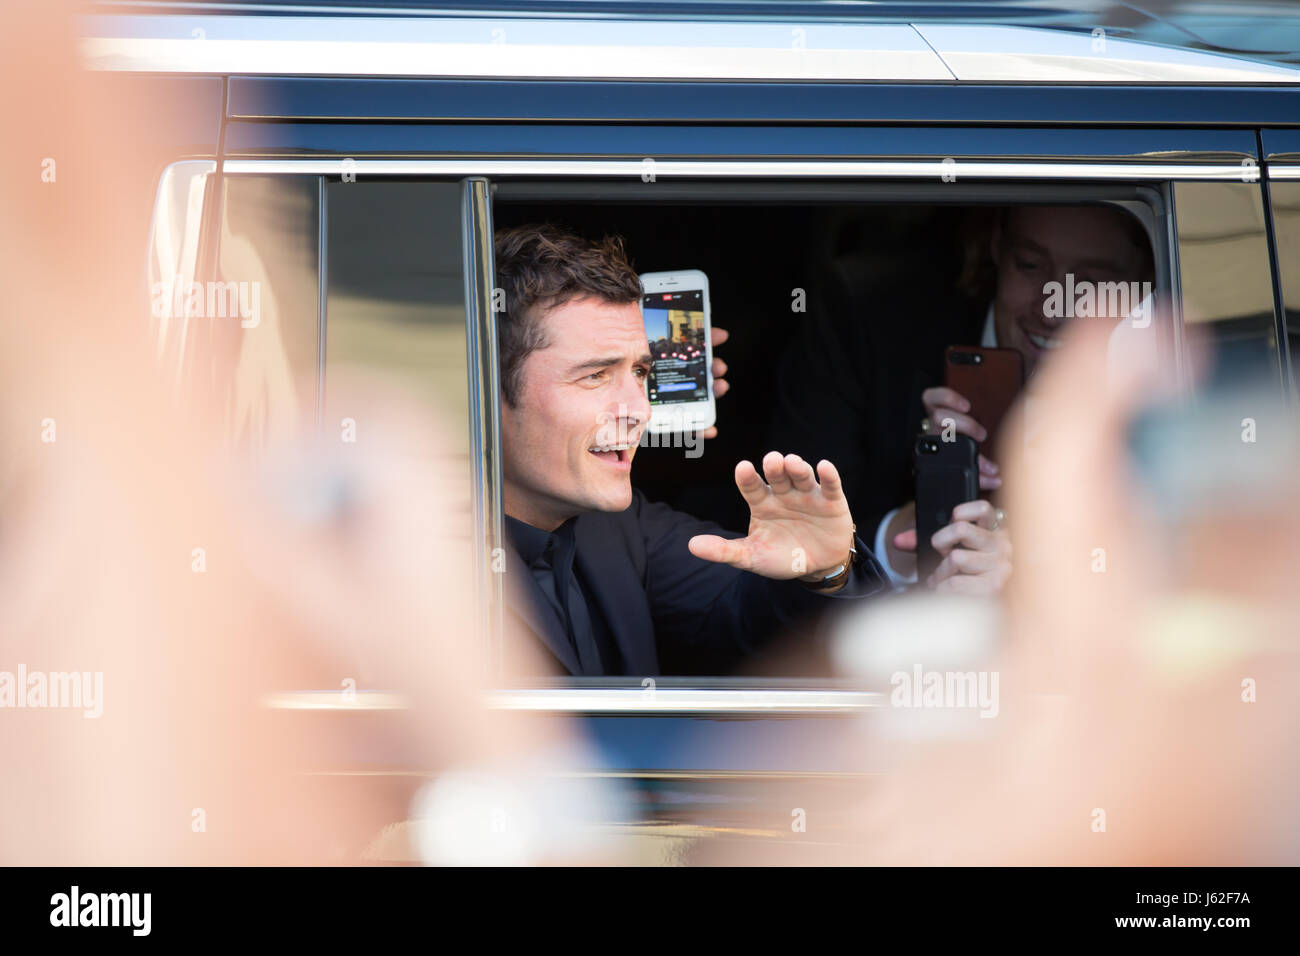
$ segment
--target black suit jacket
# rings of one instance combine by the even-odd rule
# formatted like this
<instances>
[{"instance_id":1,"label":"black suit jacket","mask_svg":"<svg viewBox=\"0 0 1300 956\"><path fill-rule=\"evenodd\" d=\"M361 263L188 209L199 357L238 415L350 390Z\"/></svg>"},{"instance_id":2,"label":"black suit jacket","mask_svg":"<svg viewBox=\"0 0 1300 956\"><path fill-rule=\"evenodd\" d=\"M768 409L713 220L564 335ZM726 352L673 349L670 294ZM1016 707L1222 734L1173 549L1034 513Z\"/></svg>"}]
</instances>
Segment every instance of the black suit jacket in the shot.
<instances>
[{"instance_id":1,"label":"black suit jacket","mask_svg":"<svg viewBox=\"0 0 1300 956\"><path fill-rule=\"evenodd\" d=\"M769 435L769 447L796 453L811 463L826 457L838 467L858 529L870 539L884 514L914 497L912 450L924 412L920 394L927 388L942 384L944 350L950 345L978 345L988 305L955 291L956 267L951 263L919 263L882 281L865 279L859 255L848 255L832 260L809 289L808 312L783 362L778 406Z\"/></svg>"},{"instance_id":2,"label":"black suit jacket","mask_svg":"<svg viewBox=\"0 0 1300 956\"><path fill-rule=\"evenodd\" d=\"M576 571L580 574L592 612L602 614L619 649L627 676L654 676L666 673L699 675L725 673L773 637L827 606L827 600L863 598L887 589L884 573L860 539L855 545L862 557L846 587L832 595L816 594L795 581L777 581L694 557L686 543L695 534L717 534L731 539L743 536L649 500L635 490L632 505L621 513L590 512L580 515L575 523ZM522 632L534 634L554 659L557 673L578 673L577 657L525 562L511 544L506 552L507 608Z\"/></svg>"}]
</instances>

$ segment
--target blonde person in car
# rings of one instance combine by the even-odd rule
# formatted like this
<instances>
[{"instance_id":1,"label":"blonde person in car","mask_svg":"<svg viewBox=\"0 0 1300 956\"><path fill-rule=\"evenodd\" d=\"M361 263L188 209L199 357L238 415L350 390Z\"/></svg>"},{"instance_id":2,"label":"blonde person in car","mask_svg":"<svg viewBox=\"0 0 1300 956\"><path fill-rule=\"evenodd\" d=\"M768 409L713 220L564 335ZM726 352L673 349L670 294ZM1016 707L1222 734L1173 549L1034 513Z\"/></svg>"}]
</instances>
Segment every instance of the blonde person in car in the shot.
<instances>
[{"instance_id":1,"label":"blonde person in car","mask_svg":"<svg viewBox=\"0 0 1300 956\"><path fill-rule=\"evenodd\" d=\"M942 384L944 352L950 344L1014 349L1022 357L1027 378L1061 343L1060 332L1076 311L1052 300L1058 282L1062 290L1151 279L1152 259L1147 237L1137 219L1112 206L1015 206L998 212L984 239L962 253L955 233L932 242L936 259L945 239L956 253L938 264L930 258L893 277L885 290L862 279L861 261L846 256L830 265L819 288L810 295L808 322L784 363L779 404L768 442L807 455L824 455L840 463L865 534L873 537L873 551L896 587L918 583L911 449L919 427L938 435L943 422L980 443L989 436L984 424L971 415L969 398ZM941 590L985 595L1001 591L1012 571L1012 553L1001 510L982 497L956 507L950 524L937 532L931 542L943 560L925 585ZM1004 483L999 463L982 454L979 459L980 491L994 494ZM1113 326L1125 316L1094 303L1093 315Z\"/></svg>"}]
</instances>

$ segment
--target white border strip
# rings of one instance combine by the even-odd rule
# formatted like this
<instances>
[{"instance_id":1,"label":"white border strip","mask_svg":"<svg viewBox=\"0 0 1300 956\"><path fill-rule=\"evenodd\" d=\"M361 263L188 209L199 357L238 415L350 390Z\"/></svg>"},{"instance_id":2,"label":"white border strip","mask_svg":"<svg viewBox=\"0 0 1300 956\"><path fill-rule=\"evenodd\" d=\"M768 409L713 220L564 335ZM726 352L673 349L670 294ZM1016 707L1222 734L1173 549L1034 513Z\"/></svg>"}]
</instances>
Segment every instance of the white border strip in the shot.
<instances>
[{"instance_id":1,"label":"white border strip","mask_svg":"<svg viewBox=\"0 0 1300 956\"><path fill-rule=\"evenodd\" d=\"M1300 180L1300 165L1290 166L1269 164L1268 167L1268 178L1271 180Z\"/></svg>"},{"instance_id":2,"label":"white border strip","mask_svg":"<svg viewBox=\"0 0 1300 956\"><path fill-rule=\"evenodd\" d=\"M723 714L763 716L813 714L849 714L886 705L886 696L880 692L838 691L663 688L600 688L588 689L548 688L494 691L487 695L487 705L495 709L532 712L583 714ZM407 706L400 694L363 690L346 697L341 690L284 692L265 696L263 706L281 710L334 711L402 710Z\"/></svg>"},{"instance_id":3,"label":"white border strip","mask_svg":"<svg viewBox=\"0 0 1300 956\"><path fill-rule=\"evenodd\" d=\"M626 160L354 159L229 159L222 162L225 175L263 175L270 174L400 176L581 176L638 179L649 182L658 177L916 178L958 182L963 179L1204 180L1244 181L1242 164L1113 163L944 161L752 161Z\"/></svg>"}]
</instances>

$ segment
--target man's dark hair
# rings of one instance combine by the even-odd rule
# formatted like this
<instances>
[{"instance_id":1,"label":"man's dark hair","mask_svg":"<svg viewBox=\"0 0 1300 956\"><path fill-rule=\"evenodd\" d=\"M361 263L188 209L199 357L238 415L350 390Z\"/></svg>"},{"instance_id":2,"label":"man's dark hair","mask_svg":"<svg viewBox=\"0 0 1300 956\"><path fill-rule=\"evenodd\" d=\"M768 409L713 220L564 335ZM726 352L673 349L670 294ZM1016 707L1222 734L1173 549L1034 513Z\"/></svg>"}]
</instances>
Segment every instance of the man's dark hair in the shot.
<instances>
[{"instance_id":1,"label":"man's dark hair","mask_svg":"<svg viewBox=\"0 0 1300 956\"><path fill-rule=\"evenodd\" d=\"M548 310L580 298L593 297L615 305L639 301L643 291L639 278L627 257L621 237L613 236L594 242L548 224L521 226L498 231L495 236L496 282L504 292L505 311L497 314L501 386L506 403L516 406L522 387L522 369L528 354L549 345L542 319Z\"/></svg>"}]
</instances>

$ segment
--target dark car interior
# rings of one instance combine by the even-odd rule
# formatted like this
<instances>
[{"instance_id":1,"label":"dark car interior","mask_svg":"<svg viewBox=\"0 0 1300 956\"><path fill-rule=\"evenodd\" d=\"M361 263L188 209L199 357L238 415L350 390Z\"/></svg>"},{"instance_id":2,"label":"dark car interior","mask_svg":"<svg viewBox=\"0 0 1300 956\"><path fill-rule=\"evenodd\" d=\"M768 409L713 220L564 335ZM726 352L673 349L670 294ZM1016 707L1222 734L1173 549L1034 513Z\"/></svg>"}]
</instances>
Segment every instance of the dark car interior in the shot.
<instances>
[{"instance_id":1,"label":"dark car interior","mask_svg":"<svg viewBox=\"0 0 1300 956\"><path fill-rule=\"evenodd\" d=\"M797 289L814 296L822 263L849 255L863 271L863 282L896 282L903 273L959 260L963 230L969 231L970 208L952 206L793 204L720 204L696 201L620 203L595 201L554 203L497 201L493 207L496 228L548 222L586 236L621 235L638 273L699 268L709 276L713 325L727 329L731 337L715 354L727 363L728 394L717 401L718 438L706 442L700 457L686 457L680 447L642 446L637 453L633 482L649 497L743 533L748 523L748 510L733 484L733 468L743 457L756 462L770 449L764 446L776 401L781 360L805 313L792 309Z\"/></svg>"}]
</instances>

